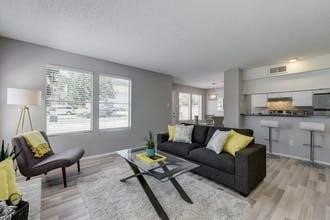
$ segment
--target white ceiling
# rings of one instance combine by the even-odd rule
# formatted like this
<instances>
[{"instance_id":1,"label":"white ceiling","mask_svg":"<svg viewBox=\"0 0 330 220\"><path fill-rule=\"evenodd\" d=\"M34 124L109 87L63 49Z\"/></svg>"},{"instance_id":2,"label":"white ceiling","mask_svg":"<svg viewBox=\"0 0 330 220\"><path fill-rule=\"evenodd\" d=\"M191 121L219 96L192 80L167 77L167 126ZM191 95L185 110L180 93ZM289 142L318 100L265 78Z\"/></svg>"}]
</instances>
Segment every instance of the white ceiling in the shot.
<instances>
[{"instance_id":1,"label":"white ceiling","mask_svg":"<svg viewBox=\"0 0 330 220\"><path fill-rule=\"evenodd\" d=\"M176 82L203 88L212 88L212 81L221 86L224 70L235 67L249 67L276 63L294 57L312 56L330 52L330 0L277 0L273 1L257 0L179 0L56 0L0 0L0 35L76 53L173 75Z\"/></svg>"}]
</instances>

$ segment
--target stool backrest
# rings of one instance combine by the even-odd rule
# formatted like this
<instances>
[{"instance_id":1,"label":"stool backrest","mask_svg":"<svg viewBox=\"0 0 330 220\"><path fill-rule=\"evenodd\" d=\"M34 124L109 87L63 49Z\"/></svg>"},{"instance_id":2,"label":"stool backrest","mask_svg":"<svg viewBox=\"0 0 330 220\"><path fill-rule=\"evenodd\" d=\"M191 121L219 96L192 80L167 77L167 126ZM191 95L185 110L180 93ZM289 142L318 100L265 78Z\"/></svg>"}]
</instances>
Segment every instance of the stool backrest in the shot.
<instances>
[{"instance_id":1,"label":"stool backrest","mask_svg":"<svg viewBox=\"0 0 330 220\"><path fill-rule=\"evenodd\" d=\"M277 128L279 127L279 122L277 121L265 120L261 120L260 125L264 127L268 127Z\"/></svg>"}]
</instances>

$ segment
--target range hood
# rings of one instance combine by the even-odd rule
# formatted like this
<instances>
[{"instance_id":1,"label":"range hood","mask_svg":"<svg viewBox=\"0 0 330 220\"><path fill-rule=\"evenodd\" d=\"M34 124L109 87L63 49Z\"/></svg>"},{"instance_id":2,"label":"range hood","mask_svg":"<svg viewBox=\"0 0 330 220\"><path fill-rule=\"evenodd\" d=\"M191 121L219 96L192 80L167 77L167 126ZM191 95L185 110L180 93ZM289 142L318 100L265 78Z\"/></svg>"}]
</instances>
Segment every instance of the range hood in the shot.
<instances>
[{"instance_id":1,"label":"range hood","mask_svg":"<svg viewBox=\"0 0 330 220\"><path fill-rule=\"evenodd\" d=\"M279 97L277 98L268 98L267 101L270 102L282 102L280 101L285 102L292 102L292 97Z\"/></svg>"}]
</instances>

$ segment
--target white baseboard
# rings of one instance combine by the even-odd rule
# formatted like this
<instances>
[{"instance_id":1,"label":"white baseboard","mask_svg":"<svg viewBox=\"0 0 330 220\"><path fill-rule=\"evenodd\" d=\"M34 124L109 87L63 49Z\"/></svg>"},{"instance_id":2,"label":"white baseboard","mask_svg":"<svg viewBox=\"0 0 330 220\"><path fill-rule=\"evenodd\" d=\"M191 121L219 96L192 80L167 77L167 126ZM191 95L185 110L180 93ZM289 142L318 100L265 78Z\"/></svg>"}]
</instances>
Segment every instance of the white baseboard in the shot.
<instances>
[{"instance_id":1,"label":"white baseboard","mask_svg":"<svg viewBox=\"0 0 330 220\"><path fill-rule=\"evenodd\" d=\"M283 157L295 159L305 161L309 161L309 159L304 158L290 155L284 154L273 152L272 154ZM330 163L325 162L321 161L316 161L315 159L315 163L322 164L328 166L330 166Z\"/></svg>"}]
</instances>

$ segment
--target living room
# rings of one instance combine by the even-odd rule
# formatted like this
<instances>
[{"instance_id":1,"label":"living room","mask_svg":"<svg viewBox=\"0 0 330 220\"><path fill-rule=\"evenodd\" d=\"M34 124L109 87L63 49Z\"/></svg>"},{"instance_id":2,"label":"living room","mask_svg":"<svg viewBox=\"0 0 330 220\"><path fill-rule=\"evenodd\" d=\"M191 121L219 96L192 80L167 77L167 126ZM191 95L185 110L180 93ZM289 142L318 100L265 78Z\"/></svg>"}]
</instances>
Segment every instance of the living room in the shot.
<instances>
[{"instance_id":1,"label":"living room","mask_svg":"<svg viewBox=\"0 0 330 220\"><path fill-rule=\"evenodd\" d=\"M126 1L6 1L0 2L0 140L4 140L0 149L0 219L325 219L329 219L330 147L330 57L329 2L290 1L264 2L256 0L248 3L231 1L192 2Z\"/></svg>"}]
</instances>

